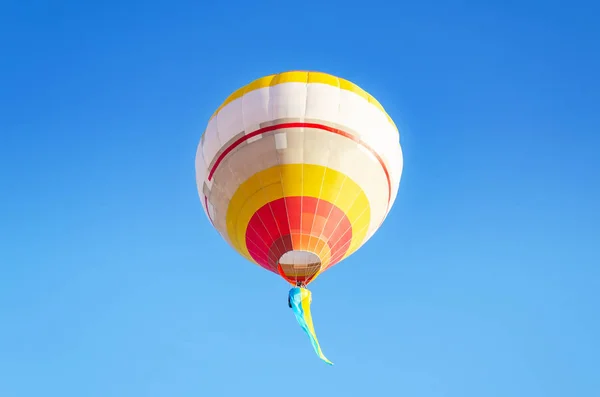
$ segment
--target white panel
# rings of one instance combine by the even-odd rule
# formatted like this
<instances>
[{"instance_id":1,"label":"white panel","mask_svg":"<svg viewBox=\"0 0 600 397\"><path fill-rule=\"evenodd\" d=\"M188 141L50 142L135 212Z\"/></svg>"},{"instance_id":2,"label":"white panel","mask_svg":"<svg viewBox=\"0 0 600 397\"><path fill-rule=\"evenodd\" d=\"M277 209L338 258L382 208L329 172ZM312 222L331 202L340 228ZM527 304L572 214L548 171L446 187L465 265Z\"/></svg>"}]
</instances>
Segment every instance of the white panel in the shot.
<instances>
[{"instance_id":1,"label":"white panel","mask_svg":"<svg viewBox=\"0 0 600 397\"><path fill-rule=\"evenodd\" d=\"M390 207L394 204L398 191L400 183L403 166L403 156L402 151L399 145L395 147L395 154L390 156L391 170L390 174L391 174L393 182L392 193L392 199L390 203Z\"/></svg>"},{"instance_id":2,"label":"white panel","mask_svg":"<svg viewBox=\"0 0 600 397\"><path fill-rule=\"evenodd\" d=\"M287 164L300 164L304 163L304 134L305 128L295 128L286 130L285 134L286 144L286 150L279 152L279 159L280 163ZM277 139L276 135L276 147L278 146Z\"/></svg>"},{"instance_id":3,"label":"white panel","mask_svg":"<svg viewBox=\"0 0 600 397\"><path fill-rule=\"evenodd\" d=\"M286 83L284 84L280 84L270 87L270 92L271 114L274 120L284 118L304 118L306 111L307 83Z\"/></svg>"},{"instance_id":4,"label":"white panel","mask_svg":"<svg viewBox=\"0 0 600 397\"><path fill-rule=\"evenodd\" d=\"M281 132L283 133L279 133L275 134L275 143L276 149L280 150L288 148L287 147L287 136L285 132Z\"/></svg>"},{"instance_id":5,"label":"white panel","mask_svg":"<svg viewBox=\"0 0 600 397\"><path fill-rule=\"evenodd\" d=\"M309 84L307 88L307 95L306 118L324 120L336 123L338 123L339 118L340 88L330 86L325 84Z\"/></svg>"},{"instance_id":6,"label":"white panel","mask_svg":"<svg viewBox=\"0 0 600 397\"><path fill-rule=\"evenodd\" d=\"M231 140L236 135L243 131L244 129L242 109L242 98L238 98L230 103L219 112L217 116L217 129L220 143L225 144Z\"/></svg>"},{"instance_id":7,"label":"white panel","mask_svg":"<svg viewBox=\"0 0 600 397\"><path fill-rule=\"evenodd\" d=\"M196 177L197 188L201 203L201 205L207 217L208 217L208 213L204 202L203 187L207 174L207 166L204 159L202 148L202 144L200 142L197 148L195 161Z\"/></svg>"},{"instance_id":8,"label":"white panel","mask_svg":"<svg viewBox=\"0 0 600 397\"><path fill-rule=\"evenodd\" d=\"M245 131L256 130L260 124L274 119L288 117L298 118L304 117L336 123L342 122L351 129L360 131L361 135L370 140L374 140L370 131L376 131L370 125L383 127L376 129L378 135L386 136L396 144L398 140L396 131L385 115L375 106L362 97L352 92L324 84L314 83L309 84L301 83L285 83L271 87L267 87L252 91L244 95L241 99L242 123ZM229 107L240 109L237 100L224 107L218 114L225 113L234 114L235 110L229 113ZM378 148L385 145L374 143ZM221 121L219 127L219 134L221 127Z\"/></svg>"},{"instance_id":9,"label":"white panel","mask_svg":"<svg viewBox=\"0 0 600 397\"><path fill-rule=\"evenodd\" d=\"M204 212L209 220L210 220L208 211L205 205L204 195L203 195L201 190L202 188L202 186L199 186L199 193L201 200L201 205L204 211Z\"/></svg>"},{"instance_id":10,"label":"white panel","mask_svg":"<svg viewBox=\"0 0 600 397\"><path fill-rule=\"evenodd\" d=\"M329 155L330 151L329 147L331 139L331 134L324 133L321 131L313 129L305 129L303 136L303 162L307 164L313 164L317 165L328 166Z\"/></svg>"},{"instance_id":11,"label":"white panel","mask_svg":"<svg viewBox=\"0 0 600 397\"><path fill-rule=\"evenodd\" d=\"M260 129L261 128L259 124L244 124L244 131L245 135L251 134L252 133Z\"/></svg>"},{"instance_id":12,"label":"white panel","mask_svg":"<svg viewBox=\"0 0 600 397\"><path fill-rule=\"evenodd\" d=\"M203 186L202 184L198 184L197 186L201 204L201 206L207 218L209 217L208 212L208 211L205 205L205 201L203 191L202 193Z\"/></svg>"},{"instance_id":13,"label":"white panel","mask_svg":"<svg viewBox=\"0 0 600 397\"><path fill-rule=\"evenodd\" d=\"M387 141L394 145L399 145L399 139L400 139L398 130L396 128L384 114L383 117L379 117L381 127L385 134ZM371 104L371 107L378 115L382 114L380 109Z\"/></svg>"},{"instance_id":14,"label":"white panel","mask_svg":"<svg viewBox=\"0 0 600 397\"><path fill-rule=\"evenodd\" d=\"M402 172L403 166L403 155L402 150L399 144L389 149L390 172L391 178L393 179L395 188L398 188Z\"/></svg>"},{"instance_id":15,"label":"white panel","mask_svg":"<svg viewBox=\"0 0 600 397\"><path fill-rule=\"evenodd\" d=\"M215 214L214 207L209 201L208 203L208 212L210 215L210 219L215 219Z\"/></svg>"},{"instance_id":16,"label":"white panel","mask_svg":"<svg viewBox=\"0 0 600 397\"><path fill-rule=\"evenodd\" d=\"M196 179L199 183L204 181L207 175L207 166L203 154L202 145L200 142L197 147L196 155L195 159Z\"/></svg>"},{"instance_id":17,"label":"white panel","mask_svg":"<svg viewBox=\"0 0 600 397\"><path fill-rule=\"evenodd\" d=\"M355 131L365 143L375 151L383 160L387 168L391 167L388 158L391 152L398 144L398 137L394 130L394 128L381 110L362 97L350 91L342 91L341 96L341 105L342 113L340 117L344 124Z\"/></svg>"},{"instance_id":18,"label":"white panel","mask_svg":"<svg viewBox=\"0 0 600 397\"><path fill-rule=\"evenodd\" d=\"M373 147L377 147L381 151L377 153L384 155L386 149L389 149L391 144L398 140L397 135L389 133L392 127L387 118L378 108L371 104L367 104L360 110L366 117L371 128L361 131L361 138L366 141L371 142Z\"/></svg>"},{"instance_id":19,"label":"white panel","mask_svg":"<svg viewBox=\"0 0 600 397\"><path fill-rule=\"evenodd\" d=\"M371 153L358 144L355 144L357 152L362 152L364 156L342 156L340 160L340 167L342 172L354 180L363 190L369 200L371 211L371 222L369 230L376 228L386 214L387 202L387 180L383 171L382 171L378 161Z\"/></svg>"},{"instance_id":20,"label":"white panel","mask_svg":"<svg viewBox=\"0 0 600 397\"><path fill-rule=\"evenodd\" d=\"M242 97L242 113L244 130L252 129L256 130L260 124L268 120L269 96L269 87L267 87L249 92Z\"/></svg>"},{"instance_id":21,"label":"white panel","mask_svg":"<svg viewBox=\"0 0 600 397\"><path fill-rule=\"evenodd\" d=\"M210 120L207 127L204 135L203 146L203 153L206 164L210 164L221 146L218 136L217 131L217 121L218 115Z\"/></svg>"},{"instance_id":22,"label":"white panel","mask_svg":"<svg viewBox=\"0 0 600 397\"><path fill-rule=\"evenodd\" d=\"M351 130L360 133L365 130L368 126L363 114L365 106L366 100L355 93L345 90L341 90L340 93L339 116L339 123Z\"/></svg>"},{"instance_id":23,"label":"white panel","mask_svg":"<svg viewBox=\"0 0 600 397\"><path fill-rule=\"evenodd\" d=\"M398 143L393 141L398 137L390 136L389 132L391 126L386 117L382 114L380 110L373 106L369 105L363 109L364 114L369 116L369 123L371 127L362 131L361 132L361 139L372 148L383 160L389 172L391 172L391 164L388 159L391 150L392 152L397 144Z\"/></svg>"}]
</instances>

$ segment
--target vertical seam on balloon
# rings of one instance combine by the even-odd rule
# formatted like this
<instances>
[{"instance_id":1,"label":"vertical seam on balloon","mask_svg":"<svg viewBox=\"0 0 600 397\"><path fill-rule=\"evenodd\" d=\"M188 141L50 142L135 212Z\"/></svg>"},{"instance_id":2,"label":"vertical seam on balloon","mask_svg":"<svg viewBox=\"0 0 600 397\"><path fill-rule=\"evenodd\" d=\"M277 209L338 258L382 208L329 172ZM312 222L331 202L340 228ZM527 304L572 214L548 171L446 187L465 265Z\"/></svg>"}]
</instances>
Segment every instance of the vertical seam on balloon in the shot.
<instances>
[{"instance_id":1,"label":"vertical seam on balloon","mask_svg":"<svg viewBox=\"0 0 600 397\"><path fill-rule=\"evenodd\" d=\"M261 189L256 194L261 194L269 206L271 216L276 225L279 237L281 236L281 232L279 228L279 225L276 220L274 214L270 205L270 200L266 194L264 189L267 187L264 183L260 173L259 172L257 176ZM267 232L272 239L272 237L261 216L258 209L256 213L255 213L267 231ZM277 261L283 253L280 251L279 247L276 247L278 258L277 256ZM269 249L269 255L272 253Z\"/></svg>"},{"instance_id":2,"label":"vertical seam on balloon","mask_svg":"<svg viewBox=\"0 0 600 397\"><path fill-rule=\"evenodd\" d=\"M350 210L354 205L359 197L365 193L360 188L352 201L350 206L348 206L348 210ZM337 223L333 230L335 232L341 223L342 219L344 218L340 218ZM340 241L344 234L343 234L337 239L336 243ZM346 175L344 180L349 179ZM351 223L350 230L352 227L352 221L349 222ZM331 246L332 250L334 245L336 244L332 244ZM343 214L347 217L347 213ZM333 260L330 260L330 265L332 261Z\"/></svg>"},{"instance_id":3,"label":"vertical seam on balloon","mask_svg":"<svg viewBox=\"0 0 600 397\"><path fill-rule=\"evenodd\" d=\"M355 217L353 221L350 221L350 225L340 236L333 244L333 245L337 244L348 230L353 230L354 226L359 219L368 211L370 211L370 207L369 206L365 206L365 207L357 217ZM352 208L356 202L356 200L362 195L360 194L364 194L362 190L361 190L357 196L355 198L350 208ZM369 226L370 222L366 225Z\"/></svg>"},{"instance_id":4,"label":"vertical seam on balloon","mask_svg":"<svg viewBox=\"0 0 600 397\"><path fill-rule=\"evenodd\" d=\"M254 251L258 251L264 254L268 257L268 253L265 253L263 249L253 240L251 239L247 239L246 243L247 241L246 247L250 254L250 257L258 264L262 267L264 267L260 262L256 260L250 251L249 246L253 246L255 248L251 249Z\"/></svg>"},{"instance_id":5,"label":"vertical seam on balloon","mask_svg":"<svg viewBox=\"0 0 600 397\"><path fill-rule=\"evenodd\" d=\"M359 248L366 242L368 238L367 233L365 233L365 235L359 245L351 252L349 251L350 247L348 247L348 250L342 255L341 256L336 263L340 261L357 250ZM367 224L361 228L357 233L357 235L360 235L363 231L367 230L368 232L369 224Z\"/></svg>"},{"instance_id":6,"label":"vertical seam on balloon","mask_svg":"<svg viewBox=\"0 0 600 397\"><path fill-rule=\"evenodd\" d=\"M238 187L242 185L244 181L242 181L238 174L237 175L231 167L231 166L229 162L225 163L230 173L237 182ZM237 235L237 231L239 226L239 223L240 222L236 221L235 226L235 236L233 237L237 243L238 247L240 244L240 242ZM245 234L244 237L244 244L246 244L247 234ZM234 150L240 146L242 142L240 142L234 149ZM256 246L259 246L254 242L252 243ZM261 183L261 190L263 188ZM232 238L230 235L230 239Z\"/></svg>"},{"instance_id":7,"label":"vertical seam on balloon","mask_svg":"<svg viewBox=\"0 0 600 397\"><path fill-rule=\"evenodd\" d=\"M340 77L336 77L337 86L338 90L338 100L337 111L336 124L339 120L341 111L341 90L342 92ZM329 244L329 240L327 243L327 247L330 253L328 263L322 268L320 273L330 266L331 262L333 258L332 251L333 246ZM328 166L331 159L331 152L332 154L331 145L331 141L329 138L328 142L329 146L329 155L327 159ZM331 210L327 217L324 224L323 229L321 233L323 232L329 221L329 218L331 214ZM348 178L346 174L344 174L345 178L340 187L340 193L345 183L347 178ZM334 203L332 203L332 209L336 202L339 196L339 192L335 199ZM322 246L319 255L323 253L325 246ZM349 136L343 135L351 139L353 139L353 136ZM343 213L344 217L348 217L346 213ZM335 231L335 227L332 232L333 234Z\"/></svg>"},{"instance_id":8,"label":"vertical seam on balloon","mask_svg":"<svg viewBox=\"0 0 600 397\"><path fill-rule=\"evenodd\" d=\"M220 140L219 132L219 128L218 121L219 119L217 114L215 117L215 123L216 139L219 145L219 147L223 145L222 144ZM210 217L209 215L209 219L211 219L211 222L213 225L214 228L214 223ZM208 206L207 208L207 213L208 211ZM210 179L209 180L210 182ZM214 209L214 206L213 207Z\"/></svg>"},{"instance_id":9,"label":"vertical seam on balloon","mask_svg":"<svg viewBox=\"0 0 600 397\"><path fill-rule=\"evenodd\" d=\"M273 237L268 229L261 216L260 215L260 207L255 213L255 214L265 229L270 238L274 241ZM261 188L259 192L256 193L263 193L263 197L265 197L264 194L264 186L262 182L262 180L259 174L258 179L259 177L259 183L261 184ZM274 219L275 222L279 232L279 229L276 220ZM277 249L280 258L281 252ZM268 253L269 255L270 253L270 249ZM265 245L267 246L266 242Z\"/></svg>"},{"instance_id":10,"label":"vertical seam on balloon","mask_svg":"<svg viewBox=\"0 0 600 397\"><path fill-rule=\"evenodd\" d=\"M333 202L331 202L332 205L327 216L322 230L321 233L322 234L329 221L332 212L334 207L337 207L336 203L339 198L341 192L345 183L349 178L346 174L341 173L344 177L344 178L339 188L335 198ZM324 247L322 247L318 255L320 256L322 254L323 250ZM336 225L336 228L339 223L344 218L341 218ZM347 216L345 213L343 215ZM335 227L333 230L335 231Z\"/></svg>"},{"instance_id":11,"label":"vertical seam on balloon","mask_svg":"<svg viewBox=\"0 0 600 397\"><path fill-rule=\"evenodd\" d=\"M348 230L352 230L352 237L349 241L349 245L342 256L348 251L353 242L354 237L360 233L354 233L354 226L359 219L368 211L370 211L370 207L365 207L361 213L350 223L350 227L346 230L340 236L333 244L335 246L339 242L340 242L342 238ZM337 262L332 259L331 263L334 264L338 262L341 251L340 249L331 256L335 259L337 259ZM367 227L370 225L367 223ZM364 228L360 231L364 230Z\"/></svg>"},{"instance_id":12,"label":"vertical seam on balloon","mask_svg":"<svg viewBox=\"0 0 600 397\"><path fill-rule=\"evenodd\" d=\"M324 170L321 182L319 193L317 197L317 200L315 208L315 214L319 213L318 212L319 205L321 201L321 198L325 176L327 172L329 160L329 158L328 157L326 165L324 168ZM313 216L313 218L310 230L309 241L309 248L312 241L313 231L316 216ZM323 264L321 261L321 266L322 268ZM321 260L320 256L319 259Z\"/></svg>"},{"instance_id":13,"label":"vertical seam on balloon","mask_svg":"<svg viewBox=\"0 0 600 397\"><path fill-rule=\"evenodd\" d=\"M251 228L255 235L257 235L259 239L263 244L263 246L267 247L269 246L265 241L258 231L249 223L247 228ZM266 252L261 249L257 243L257 242L248 237L248 233L246 232L245 236L245 240L251 242L265 254L266 254L268 258L270 252ZM260 218L259 216L259 220L260 222ZM262 225L262 220L261 223ZM268 229L267 232L268 234Z\"/></svg>"},{"instance_id":14,"label":"vertical seam on balloon","mask_svg":"<svg viewBox=\"0 0 600 397\"><path fill-rule=\"evenodd\" d=\"M270 201L266 203L268 207L272 218L276 226L278 232L279 238L283 237L276 218L275 217L271 204L271 201ZM279 260L279 259L283 254L279 248L280 247L276 247L278 256L277 261ZM284 246L284 250L285 248L285 242L283 242Z\"/></svg>"},{"instance_id":15,"label":"vertical seam on balloon","mask_svg":"<svg viewBox=\"0 0 600 397\"><path fill-rule=\"evenodd\" d=\"M301 205L300 226L300 235L301 243L305 240L304 233L303 223L304 213L304 178L305 156L305 150L304 141L306 129L304 127L302 130L303 133L302 138L302 154L301 179L302 177L301 186L301 197L300 201ZM310 78L310 72L306 71L306 80L304 85L305 89L305 93L304 110L302 120L303 123L306 119L306 116L308 108L308 101L309 97L308 86L308 82ZM306 249L309 249L310 237L310 230L307 239L306 246L305 244ZM320 257L318 262L321 263ZM314 216L313 219L314 222Z\"/></svg>"},{"instance_id":16,"label":"vertical seam on balloon","mask_svg":"<svg viewBox=\"0 0 600 397\"><path fill-rule=\"evenodd\" d=\"M281 157L279 151L276 150L278 162L279 166L278 169L280 176L280 183L282 190L282 195L284 199L283 201L285 209L288 228L290 227L290 221L289 214L287 206L287 203L285 199L285 189L283 181L282 169L281 165L283 165ZM289 250L286 245L286 241L284 239L283 241L285 252L293 250L293 241L290 241L291 246ZM269 109L271 109L271 102L272 88L270 85L269 90ZM273 118L273 114L271 114L271 119ZM276 128L272 128L272 130L276 130ZM291 229L290 234L291 236Z\"/></svg>"},{"instance_id":17,"label":"vertical seam on balloon","mask_svg":"<svg viewBox=\"0 0 600 397\"><path fill-rule=\"evenodd\" d=\"M302 160L300 166L301 173L300 190L300 213L299 236L299 249L303 249L304 235L303 224L304 212L303 214L304 202L304 168L305 164L304 157L304 145L302 145ZM308 93L307 84L309 77L309 72L307 72L305 76L306 80L304 85L305 89L304 112L303 110L302 123L306 119L306 115L308 99ZM303 126L301 130L302 134L302 137L304 137L305 128ZM308 270L308 262L306 264Z\"/></svg>"},{"instance_id":18,"label":"vertical seam on balloon","mask_svg":"<svg viewBox=\"0 0 600 397\"><path fill-rule=\"evenodd\" d=\"M272 94L272 84L274 79L276 75L272 75L267 92L267 115L270 116L269 119L273 119L271 98ZM280 183L282 191L282 197L284 193L281 171L279 169L280 177ZM256 133L262 130L260 127L259 130L253 132L248 135L257 136L263 133ZM285 239L282 240L284 252L287 251L287 245ZM281 236L281 230L279 230L279 225L277 221L274 216L274 214L271 207L270 207L275 221L280 234ZM281 163L278 151L277 153L277 160L279 166ZM289 216L288 218L288 229L289 227ZM287 205L286 207L286 217L287 215ZM284 207L286 204L284 199L284 201ZM278 258L277 261L278 263L280 258Z\"/></svg>"},{"instance_id":19,"label":"vertical seam on balloon","mask_svg":"<svg viewBox=\"0 0 600 397\"><path fill-rule=\"evenodd\" d=\"M348 178L346 174L343 174L345 178L344 179L335 198L329 213L326 219L321 233L323 232L329 221L333 207L335 206L340 193L345 183ZM341 85L340 78L336 77L338 88L338 101L336 122L338 122L341 111ZM327 245L330 252L330 256L326 267L329 267L331 263L333 255L331 255L332 247L328 241ZM329 140L329 151L328 164L329 164L331 153L331 140ZM350 134L342 134L342 135L354 140L354 136ZM322 255L324 247L322 246L318 256ZM325 270L322 265L320 273ZM320 274L317 274L313 279L317 277ZM338 222L338 226L341 220L341 218ZM332 233L335 232L335 228L334 228ZM347 217L346 213L343 215Z\"/></svg>"},{"instance_id":20,"label":"vertical seam on balloon","mask_svg":"<svg viewBox=\"0 0 600 397\"><path fill-rule=\"evenodd\" d=\"M300 194L301 192L300 199L300 217L299 234L300 244L299 249L302 249L302 243L304 239L304 232L302 226L303 215L304 199L303 201L304 193L304 148L302 148L303 152L302 157L303 155L301 166L301 189ZM319 260L320 262L320 257Z\"/></svg>"}]
</instances>

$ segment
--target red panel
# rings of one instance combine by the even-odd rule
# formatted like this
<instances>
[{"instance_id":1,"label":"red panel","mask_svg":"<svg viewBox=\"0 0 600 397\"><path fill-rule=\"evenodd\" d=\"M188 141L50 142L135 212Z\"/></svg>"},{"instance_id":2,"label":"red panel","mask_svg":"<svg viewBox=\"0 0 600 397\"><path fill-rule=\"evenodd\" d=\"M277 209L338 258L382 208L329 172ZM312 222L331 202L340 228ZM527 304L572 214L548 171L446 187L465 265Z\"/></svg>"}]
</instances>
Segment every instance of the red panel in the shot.
<instances>
[{"instance_id":1,"label":"red panel","mask_svg":"<svg viewBox=\"0 0 600 397\"><path fill-rule=\"evenodd\" d=\"M249 225L246 235L247 240L249 238L257 244L263 241L269 244L272 239L260 219L258 219L251 225Z\"/></svg>"},{"instance_id":2,"label":"red panel","mask_svg":"<svg viewBox=\"0 0 600 397\"><path fill-rule=\"evenodd\" d=\"M300 230L304 234L310 235L312 230L312 226L313 226L316 215L312 212L303 212L302 217L302 222Z\"/></svg>"},{"instance_id":3,"label":"red panel","mask_svg":"<svg viewBox=\"0 0 600 397\"><path fill-rule=\"evenodd\" d=\"M327 221L326 217L318 215L317 215L314 220L314 224L312 225L311 234L315 236L321 236L322 233L324 229L325 225Z\"/></svg>"},{"instance_id":4,"label":"red panel","mask_svg":"<svg viewBox=\"0 0 600 397\"><path fill-rule=\"evenodd\" d=\"M277 239L269 248L269 252L271 252L269 266L275 269L281 256L286 252L292 249L292 240L290 235L285 235L287 236L282 236Z\"/></svg>"},{"instance_id":5,"label":"red panel","mask_svg":"<svg viewBox=\"0 0 600 397\"><path fill-rule=\"evenodd\" d=\"M351 240L349 240L340 245L336 248L335 254L332 254L332 259L328 267L330 267L339 262L343 258L350 246L351 242Z\"/></svg>"},{"instance_id":6,"label":"red panel","mask_svg":"<svg viewBox=\"0 0 600 397\"><path fill-rule=\"evenodd\" d=\"M287 208L287 212L289 221L289 227L292 232L296 232L300 231L301 225L301 218L302 208L301 201L302 201L301 197L285 197L285 203Z\"/></svg>"},{"instance_id":7,"label":"red panel","mask_svg":"<svg viewBox=\"0 0 600 397\"><path fill-rule=\"evenodd\" d=\"M317 208L317 204L319 200L314 199L314 200L309 199L309 197L304 197L302 203L302 212L305 214L315 214Z\"/></svg>"},{"instance_id":8,"label":"red panel","mask_svg":"<svg viewBox=\"0 0 600 397\"><path fill-rule=\"evenodd\" d=\"M286 235L290 233L290 231L286 207L284 199L280 199L271 202L270 205L274 218L278 225L279 231L279 235ZM268 209L268 204L259 209L257 212L263 212Z\"/></svg>"},{"instance_id":9,"label":"red panel","mask_svg":"<svg viewBox=\"0 0 600 397\"><path fill-rule=\"evenodd\" d=\"M269 233L271 237L271 241L268 242L269 245L277 238L279 237L279 231L277 223L273 215L273 213L269 204L266 209L260 212L260 218L265 227Z\"/></svg>"},{"instance_id":10,"label":"red panel","mask_svg":"<svg viewBox=\"0 0 600 397\"><path fill-rule=\"evenodd\" d=\"M311 250L317 247L316 240L309 245L311 235L321 239L329 245L332 255L332 262L336 262L343 257L350 244L352 237L352 230L350 222L342 211L329 202L312 197L288 197L276 200L262 207L254 214L249 223L246 233L246 244L253 259L266 269L277 272L279 258L286 252L293 249L300 250ZM304 213L300 212L301 208Z\"/></svg>"},{"instance_id":11,"label":"red panel","mask_svg":"<svg viewBox=\"0 0 600 397\"><path fill-rule=\"evenodd\" d=\"M342 219L346 218L345 214L339 209L335 208L329 215L327 218L327 222L322 232L325 236L332 236L336 231L341 223Z\"/></svg>"},{"instance_id":12,"label":"red panel","mask_svg":"<svg viewBox=\"0 0 600 397\"><path fill-rule=\"evenodd\" d=\"M327 218L328 217L330 212L333 205L329 202L324 200L319 199L321 200L318 200L316 211L317 215Z\"/></svg>"}]
</instances>

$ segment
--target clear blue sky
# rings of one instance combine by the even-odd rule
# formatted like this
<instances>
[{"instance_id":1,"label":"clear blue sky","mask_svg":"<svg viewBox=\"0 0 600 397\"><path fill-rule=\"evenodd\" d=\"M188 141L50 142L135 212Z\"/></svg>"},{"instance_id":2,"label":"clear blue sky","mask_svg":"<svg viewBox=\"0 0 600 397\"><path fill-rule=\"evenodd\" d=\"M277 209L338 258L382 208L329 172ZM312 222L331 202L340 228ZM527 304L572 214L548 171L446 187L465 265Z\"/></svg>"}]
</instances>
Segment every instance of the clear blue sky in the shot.
<instances>
[{"instance_id":1,"label":"clear blue sky","mask_svg":"<svg viewBox=\"0 0 600 397\"><path fill-rule=\"evenodd\" d=\"M553 397L600 395L600 270L600 109L599 6L590 1L448 2L270 2L136 1L2 1L0 14L0 397L280 396L307 393L312 396ZM243 260L210 228L197 196L193 168L196 145L211 113L231 91L259 76L292 69L321 70L353 80L377 97L400 126L406 166L396 204L380 231L357 253L312 284L316 330L325 353L337 364L330 368L318 360L287 306L287 283Z\"/></svg>"}]
</instances>

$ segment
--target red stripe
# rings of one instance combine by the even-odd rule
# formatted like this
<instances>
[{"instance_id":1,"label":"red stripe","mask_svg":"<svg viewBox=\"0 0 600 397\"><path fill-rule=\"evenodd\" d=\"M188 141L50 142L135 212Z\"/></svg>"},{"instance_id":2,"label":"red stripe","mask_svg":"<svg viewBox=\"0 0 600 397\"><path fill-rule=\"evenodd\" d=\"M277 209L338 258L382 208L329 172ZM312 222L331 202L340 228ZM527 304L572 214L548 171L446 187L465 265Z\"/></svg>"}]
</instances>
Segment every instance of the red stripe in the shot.
<instances>
[{"instance_id":1,"label":"red stripe","mask_svg":"<svg viewBox=\"0 0 600 397\"><path fill-rule=\"evenodd\" d=\"M276 130L290 128L311 128L331 132L345 137L351 139L362 146L369 151L376 157L383 169L388 183L388 206L391 199L391 185L389 173L383 159L369 146L359 138L339 129L316 123L294 122L290 123L284 123L270 126L259 129L238 139L223 151L219 156L210 171L208 178L209 182L211 180L218 167L225 157L234 149L242 143L247 140L262 134Z\"/></svg>"},{"instance_id":2,"label":"red stripe","mask_svg":"<svg viewBox=\"0 0 600 397\"><path fill-rule=\"evenodd\" d=\"M315 246L309 246L308 241L312 236L327 244L331 252L332 257L345 254L349 247L353 236L352 225L342 210L331 203L314 197L300 196L292 196L278 199L266 204L256 211L248 223L245 239L246 245L252 258L265 269L273 271L276 267L279 259L285 253L292 250L303 250L318 254ZM293 224L290 216L295 213L298 219L297 223ZM300 218L307 223L300 224ZM316 205L319 201L318 211ZM269 230L267 224L271 225ZM330 265L334 264L333 260Z\"/></svg>"}]
</instances>

